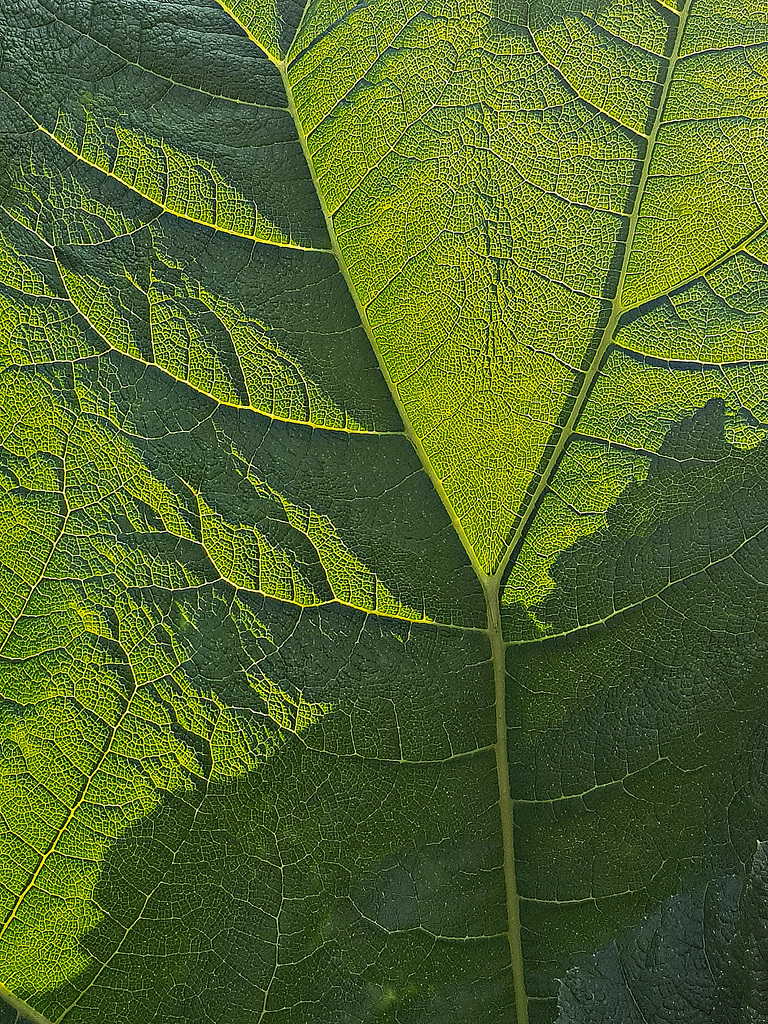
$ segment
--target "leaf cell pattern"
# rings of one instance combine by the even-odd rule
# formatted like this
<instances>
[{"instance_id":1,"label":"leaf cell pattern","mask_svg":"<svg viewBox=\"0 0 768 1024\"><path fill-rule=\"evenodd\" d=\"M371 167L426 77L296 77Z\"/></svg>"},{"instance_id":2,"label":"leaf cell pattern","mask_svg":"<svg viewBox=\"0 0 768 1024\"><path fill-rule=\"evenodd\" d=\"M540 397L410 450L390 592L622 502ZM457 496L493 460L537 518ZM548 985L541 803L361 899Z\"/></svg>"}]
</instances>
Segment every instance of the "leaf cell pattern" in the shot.
<instances>
[{"instance_id":1,"label":"leaf cell pattern","mask_svg":"<svg viewBox=\"0 0 768 1024\"><path fill-rule=\"evenodd\" d=\"M764 589L768 580L768 150L765 140L768 25L760 5L721 0L368 0L163 0L22 0L0 12L0 988L8 1024L368 1021L511 1024L759 1019L768 980L765 953L766 726Z\"/></svg>"}]
</instances>

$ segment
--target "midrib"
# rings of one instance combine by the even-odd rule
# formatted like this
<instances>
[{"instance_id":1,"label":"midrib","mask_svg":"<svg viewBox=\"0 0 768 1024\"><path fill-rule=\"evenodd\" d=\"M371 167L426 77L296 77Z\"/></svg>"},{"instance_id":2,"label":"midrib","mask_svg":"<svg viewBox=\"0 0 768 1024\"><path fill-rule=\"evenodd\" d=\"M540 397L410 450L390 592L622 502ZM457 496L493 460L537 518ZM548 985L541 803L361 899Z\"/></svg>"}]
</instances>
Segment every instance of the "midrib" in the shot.
<instances>
[{"instance_id":1,"label":"midrib","mask_svg":"<svg viewBox=\"0 0 768 1024\"><path fill-rule=\"evenodd\" d=\"M490 574L483 569L419 438L412 426L404 405L381 352L341 252L331 215L324 198L297 110L289 77L287 58L277 63L283 82L289 107L325 221L335 259L352 297L383 376L404 425L404 430L448 513L482 587L487 607L487 633L491 649L494 683L496 740L494 744L498 783L511 970L513 979L517 1024L529 1024L528 999L525 988L519 901L515 872L513 804L509 783L509 768L507 744L505 643L501 623L501 582L506 567L533 519L540 498L549 484L567 443L579 419L623 311L621 298L639 218L639 211L648 180L650 168L692 0L687 0L679 13L675 38L641 168L641 172L629 221L624 253L610 315L597 348L574 401L572 410L541 473L539 482L494 572Z\"/></svg>"},{"instance_id":2,"label":"midrib","mask_svg":"<svg viewBox=\"0 0 768 1024\"><path fill-rule=\"evenodd\" d=\"M404 426L404 430L442 502L482 587L487 609L487 633L491 649L494 685L496 739L494 745L498 784L511 971L513 979L517 1024L529 1024L528 999L525 988L519 900L516 879L514 848L513 798L510 792L506 708L506 649L501 622L501 581L507 565L534 517L539 500L549 484L567 443L580 417L623 310L621 298L651 163L676 65L692 0L687 0L679 13L675 38L641 168L641 172L629 221L626 244L610 315L598 346L574 401L573 408L541 473L539 482L494 572L490 574L484 570L411 422L382 354L341 252L331 214L325 201L296 105L289 77L287 58L275 63L281 74L290 111L325 221L334 257L356 307L363 327Z\"/></svg>"},{"instance_id":3,"label":"midrib","mask_svg":"<svg viewBox=\"0 0 768 1024\"><path fill-rule=\"evenodd\" d=\"M404 426L404 432L415 449L420 461L449 515L453 526L480 582L485 599L487 612L487 633L491 649L494 684L495 724L496 737L494 747L498 783L508 927L508 935L517 1020L517 1024L529 1024L524 978L521 936L514 859L512 800L510 796L507 746L505 648L501 624L500 585L501 573L488 574L482 567L439 477L435 471L421 442L411 423L399 393L377 343L364 306L360 300L342 256L331 215L324 198L297 110L288 73L288 60L275 62L280 71L291 113L325 221L335 259L356 307L369 342Z\"/></svg>"},{"instance_id":4,"label":"midrib","mask_svg":"<svg viewBox=\"0 0 768 1024\"><path fill-rule=\"evenodd\" d=\"M513 801L510 791L507 740L508 736L506 708L506 673L505 644L501 625L500 580L487 577L482 583L487 606L489 639L491 646L493 666L496 740L494 744L499 796L499 810L501 822L504 879L507 905L508 937L516 1009L517 1024L529 1024L520 921L520 911L515 868Z\"/></svg>"},{"instance_id":5,"label":"midrib","mask_svg":"<svg viewBox=\"0 0 768 1024\"><path fill-rule=\"evenodd\" d=\"M0 983L0 998L11 1007L26 1024L54 1024L50 1020L42 1015Z\"/></svg>"}]
</instances>

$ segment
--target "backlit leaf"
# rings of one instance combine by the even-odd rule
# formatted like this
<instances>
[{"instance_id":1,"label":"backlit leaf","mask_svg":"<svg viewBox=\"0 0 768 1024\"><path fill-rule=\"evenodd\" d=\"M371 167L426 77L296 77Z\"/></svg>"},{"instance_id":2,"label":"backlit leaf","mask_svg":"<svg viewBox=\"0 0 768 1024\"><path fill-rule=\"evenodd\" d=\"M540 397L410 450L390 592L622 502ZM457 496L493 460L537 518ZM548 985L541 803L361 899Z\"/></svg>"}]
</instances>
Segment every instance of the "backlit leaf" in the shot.
<instances>
[{"instance_id":1,"label":"backlit leaf","mask_svg":"<svg viewBox=\"0 0 768 1024\"><path fill-rule=\"evenodd\" d=\"M768 537L768 17L758 0L508 0L344 3L328 0L18 0L0 10L0 987L2 1024L373 1024L620 1024L765 1019L766 710Z\"/></svg>"}]
</instances>

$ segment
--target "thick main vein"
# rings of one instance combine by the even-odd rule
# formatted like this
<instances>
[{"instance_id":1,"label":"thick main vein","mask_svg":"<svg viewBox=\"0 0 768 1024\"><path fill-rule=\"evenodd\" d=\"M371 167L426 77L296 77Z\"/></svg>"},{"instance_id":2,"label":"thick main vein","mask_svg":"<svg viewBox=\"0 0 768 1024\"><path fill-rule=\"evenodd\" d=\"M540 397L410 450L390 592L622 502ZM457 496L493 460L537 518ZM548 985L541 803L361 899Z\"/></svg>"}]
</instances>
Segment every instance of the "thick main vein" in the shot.
<instances>
[{"instance_id":1,"label":"thick main vein","mask_svg":"<svg viewBox=\"0 0 768 1024\"><path fill-rule=\"evenodd\" d=\"M287 60L278 64L282 75L289 106L324 217L333 252L391 395L404 425L404 431L448 514L470 562L482 586L487 608L487 634L491 650L491 659L494 683L495 731L494 750L498 784L499 804L507 914L507 931L517 1019L517 1024L528 1024L528 998L525 990L519 908L514 859L512 801L510 793L507 745L505 646L501 628L499 574L491 576L483 569L440 480L408 416L396 385L380 350L367 317L367 312L357 293L339 247L332 216L325 202L304 131L296 107L287 68Z\"/></svg>"},{"instance_id":2,"label":"thick main vein","mask_svg":"<svg viewBox=\"0 0 768 1024\"><path fill-rule=\"evenodd\" d=\"M499 580L488 579L483 588L488 610L488 634L491 645L494 682L494 695L496 734L495 749L502 840L503 866L507 911L507 931L517 1019L517 1024L529 1024L528 998L525 986L524 965L520 919L520 899L517 887L515 864L513 808L509 778L508 735L506 705L506 648L501 625Z\"/></svg>"}]
</instances>

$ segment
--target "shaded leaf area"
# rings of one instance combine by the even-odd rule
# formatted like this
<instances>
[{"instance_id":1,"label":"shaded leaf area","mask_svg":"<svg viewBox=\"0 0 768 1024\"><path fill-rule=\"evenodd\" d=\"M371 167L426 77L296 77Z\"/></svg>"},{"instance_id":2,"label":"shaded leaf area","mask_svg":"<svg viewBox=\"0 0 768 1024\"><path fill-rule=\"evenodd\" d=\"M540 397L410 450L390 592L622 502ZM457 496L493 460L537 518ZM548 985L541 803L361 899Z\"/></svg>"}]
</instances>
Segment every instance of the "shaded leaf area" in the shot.
<instances>
[{"instance_id":1,"label":"shaded leaf area","mask_svg":"<svg viewBox=\"0 0 768 1024\"><path fill-rule=\"evenodd\" d=\"M557 1024L610 1024L619 1020L631 1024L653 1021L659 1024L736 1024L761 1024L768 1019L768 869L765 843L759 845L745 879L732 877L710 882L706 887L681 894L665 902L663 907L640 925L566 975L560 991Z\"/></svg>"},{"instance_id":2,"label":"shaded leaf area","mask_svg":"<svg viewBox=\"0 0 768 1024\"><path fill-rule=\"evenodd\" d=\"M492 686L482 596L448 520L404 436L325 432L202 401L188 386L114 352L78 362L7 368L0 377L0 514L4 528L0 557L0 804L3 816L3 983L57 1020L73 995L49 995L66 980L93 975L101 961L81 937L107 919L106 903L97 894L105 858L113 845L127 886L137 863L124 838L138 822L147 821L145 860L164 857L170 846L150 843L158 813L171 815L182 839L199 819L197 866L220 803L205 803L207 793L228 792L232 830L239 814L249 842L251 787L241 797L234 781L256 771L294 736L306 771L307 801L337 764L339 807L323 796L325 830L336 813L346 850L353 827L343 803L358 784L345 766L361 765L363 774L409 778L390 811L410 856L419 857L421 843L404 839L419 820L434 844L453 834L475 834L478 805L468 797L455 805L444 773L479 764L490 791L481 803L492 818L495 792L488 751L493 731ZM468 899L504 912L500 858L487 825L488 860L467 878ZM449 826L424 795L409 812L405 792L425 778L455 815ZM213 937L232 906L215 902L226 888L213 882L205 904ZM253 922L269 916L272 891L257 881L248 892ZM313 889L297 896L309 927L316 927L323 912ZM267 963L277 941L257 925L250 949ZM109 914L115 946L128 927L118 905ZM164 867L172 885L186 885L173 857ZM333 712L335 724L309 735L309 728ZM102 987L103 1020L116 1019ZM138 927L129 931L139 943L154 942ZM140 944L129 961L144 970ZM167 1017L157 1003L141 1011ZM126 990L107 973L114 994ZM137 979L131 1002L147 987ZM398 516L409 527L389 532ZM468 911L462 937L474 927Z\"/></svg>"},{"instance_id":3,"label":"shaded leaf area","mask_svg":"<svg viewBox=\"0 0 768 1024\"><path fill-rule=\"evenodd\" d=\"M84 5L67 0L25 0L0 14L4 43L4 57L0 73L4 118L23 126L34 150L45 138L63 153L119 181L138 196L188 220L217 227L222 231L282 244L329 247L326 228L278 71L213 0L195 4L116 3L94 0ZM35 170L42 171L40 155Z\"/></svg>"},{"instance_id":4,"label":"shaded leaf area","mask_svg":"<svg viewBox=\"0 0 768 1024\"><path fill-rule=\"evenodd\" d=\"M319 740L309 729L305 745L292 739L261 768L234 785L169 799L122 838L108 856L93 897L104 915L99 925L81 939L90 964L76 982L38 1000L58 1021L77 1022L243 1021L339 1021L386 1020L497 1024L513 1020L491 752L438 765L385 762L352 751L347 713L324 721L322 751L310 747ZM353 717L371 727L362 707ZM378 725L378 745L384 742L384 728Z\"/></svg>"},{"instance_id":5,"label":"shaded leaf area","mask_svg":"<svg viewBox=\"0 0 768 1024\"><path fill-rule=\"evenodd\" d=\"M29 1017L25 1016L5 1002L0 1002L0 1024L33 1024Z\"/></svg>"},{"instance_id":6,"label":"shaded leaf area","mask_svg":"<svg viewBox=\"0 0 768 1024\"><path fill-rule=\"evenodd\" d=\"M509 647L510 782L515 799L516 854L529 992L534 998L532 1020L550 1021L554 1018L555 982L581 953L604 946L627 925L654 912L667 897L715 877L740 874L768 825L765 683L768 637L761 612L766 584L768 446L763 441L747 452L725 442L725 403L716 399L669 430L642 483L631 483L606 514L607 526L566 550L552 567L556 587L535 611L559 636Z\"/></svg>"},{"instance_id":7,"label":"shaded leaf area","mask_svg":"<svg viewBox=\"0 0 768 1024\"><path fill-rule=\"evenodd\" d=\"M34 365L54 360L76 360L111 350L127 355L143 366L153 366L223 404L255 409L278 418L349 430L398 431L402 426L334 257L327 253L259 243L251 238L195 222L142 195L63 148L46 134L32 131L25 114L0 91L4 122L0 142L9 163L0 181L0 312L0 364ZM194 195L199 186L186 182Z\"/></svg>"}]
</instances>

